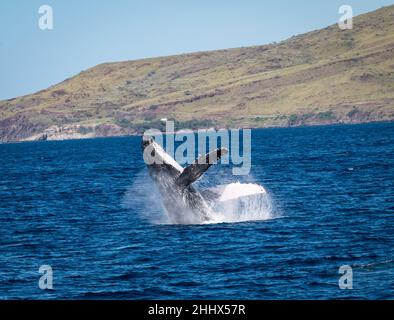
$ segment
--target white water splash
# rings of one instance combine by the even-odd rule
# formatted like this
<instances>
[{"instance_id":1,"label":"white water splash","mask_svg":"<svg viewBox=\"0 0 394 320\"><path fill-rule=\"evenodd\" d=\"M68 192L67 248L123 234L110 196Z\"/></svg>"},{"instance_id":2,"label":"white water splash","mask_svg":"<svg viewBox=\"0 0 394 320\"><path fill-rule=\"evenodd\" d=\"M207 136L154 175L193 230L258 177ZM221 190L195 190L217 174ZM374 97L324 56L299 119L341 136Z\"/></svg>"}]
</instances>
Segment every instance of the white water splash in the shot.
<instances>
[{"instance_id":1,"label":"white water splash","mask_svg":"<svg viewBox=\"0 0 394 320\"><path fill-rule=\"evenodd\" d=\"M277 216L274 202L268 192L263 186L253 183L230 183L214 188L219 195L218 199L214 203L210 213L212 220L207 224L218 223L232 223L273 219ZM137 212L144 219L156 224L172 224L162 204L160 196L157 189L146 172L140 172L135 178L133 183L128 189L123 199L122 204L123 207Z\"/></svg>"},{"instance_id":2,"label":"white water splash","mask_svg":"<svg viewBox=\"0 0 394 320\"><path fill-rule=\"evenodd\" d=\"M137 213L143 219L155 224L170 224L171 222L162 204L159 192L155 185L145 170L144 170L139 172L133 180L133 184L128 188L122 200L122 207L129 210Z\"/></svg>"},{"instance_id":3,"label":"white water splash","mask_svg":"<svg viewBox=\"0 0 394 320\"><path fill-rule=\"evenodd\" d=\"M239 182L235 183L232 183L225 185L225 187L221 193L221 195L219 199L220 202L223 202L235 199L240 197L244 197L253 195L264 194L266 193L266 190L261 186L257 184L248 183L246 184L242 184Z\"/></svg>"},{"instance_id":4,"label":"white water splash","mask_svg":"<svg viewBox=\"0 0 394 320\"><path fill-rule=\"evenodd\" d=\"M261 185L250 183L232 183L224 186L223 191L220 196L219 200L215 202L213 209L213 219L211 223L230 223L261 220L265 220L274 218L274 207L273 202L269 194Z\"/></svg>"}]
</instances>

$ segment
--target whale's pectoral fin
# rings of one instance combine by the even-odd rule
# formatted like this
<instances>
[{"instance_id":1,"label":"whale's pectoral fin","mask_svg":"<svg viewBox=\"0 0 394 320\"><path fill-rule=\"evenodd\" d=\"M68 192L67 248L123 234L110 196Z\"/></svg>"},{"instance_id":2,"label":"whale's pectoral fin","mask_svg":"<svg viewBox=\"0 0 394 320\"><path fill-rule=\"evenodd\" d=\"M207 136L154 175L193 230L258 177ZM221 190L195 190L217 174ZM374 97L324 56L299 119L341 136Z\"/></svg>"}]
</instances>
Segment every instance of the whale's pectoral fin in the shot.
<instances>
[{"instance_id":1,"label":"whale's pectoral fin","mask_svg":"<svg viewBox=\"0 0 394 320\"><path fill-rule=\"evenodd\" d=\"M201 177L205 172L212 164L216 164L220 158L228 153L228 151L225 147L220 149L217 149L197 158L194 163L185 168L176 180L177 184L178 184L184 187L188 186Z\"/></svg>"}]
</instances>

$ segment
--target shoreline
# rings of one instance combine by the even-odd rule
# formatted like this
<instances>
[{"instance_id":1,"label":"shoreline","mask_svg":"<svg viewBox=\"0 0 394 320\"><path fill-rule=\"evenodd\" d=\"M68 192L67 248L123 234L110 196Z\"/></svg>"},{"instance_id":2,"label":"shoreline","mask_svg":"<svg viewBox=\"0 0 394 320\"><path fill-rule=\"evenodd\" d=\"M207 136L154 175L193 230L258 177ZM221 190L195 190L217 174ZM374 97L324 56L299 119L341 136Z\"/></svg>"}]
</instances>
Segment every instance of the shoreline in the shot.
<instances>
[{"instance_id":1,"label":"shoreline","mask_svg":"<svg viewBox=\"0 0 394 320\"><path fill-rule=\"evenodd\" d=\"M182 128L172 133L180 133L186 131L191 131L195 134L199 130L210 130L233 129L237 129L241 130L248 129L254 130L275 129L296 129L303 128L344 126L352 126L372 124L387 124L394 123L394 119L390 120L381 120L361 122L342 122L332 123L310 124L306 124L287 126L277 126L255 127L248 127L228 128L224 127L212 128L186 129ZM82 135L78 138L72 135L61 139L31 139L29 138L20 140L10 141L0 141L0 145L5 145L25 143L53 142L66 141L73 141L95 139L115 138L132 137L141 137L144 135L140 133L132 133L130 134L108 135L104 136L96 135L98 136L90 135Z\"/></svg>"}]
</instances>

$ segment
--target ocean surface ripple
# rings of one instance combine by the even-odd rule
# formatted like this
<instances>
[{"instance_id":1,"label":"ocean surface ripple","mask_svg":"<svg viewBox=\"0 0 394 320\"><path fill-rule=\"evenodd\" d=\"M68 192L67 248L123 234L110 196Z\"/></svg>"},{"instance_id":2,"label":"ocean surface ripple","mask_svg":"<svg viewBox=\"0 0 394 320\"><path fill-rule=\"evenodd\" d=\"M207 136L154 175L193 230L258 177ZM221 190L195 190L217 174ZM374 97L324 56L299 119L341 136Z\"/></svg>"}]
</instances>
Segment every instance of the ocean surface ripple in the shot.
<instances>
[{"instance_id":1,"label":"ocean surface ripple","mask_svg":"<svg viewBox=\"0 0 394 320\"><path fill-rule=\"evenodd\" d=\"M167 221L156 192L147 174L141 155L139 137L133 137L51 142L0 144L0 299L264 299L394 299L394 123L360 125L252 130L252 174L241 179L243 183L254 183L264 186L270 198L267 205L274 214L262 219L221 220L216 223L197 225L172 225ZM198 184L200 189L213 181L231 183L238 179L231 175L231 166L218 165L210 169ZM38 286L40 265L52 265L54 290L40 290ZM353 269L353 290L341 290L338 285L340 265L350 265Z\"/></svg>"}]
</instances>

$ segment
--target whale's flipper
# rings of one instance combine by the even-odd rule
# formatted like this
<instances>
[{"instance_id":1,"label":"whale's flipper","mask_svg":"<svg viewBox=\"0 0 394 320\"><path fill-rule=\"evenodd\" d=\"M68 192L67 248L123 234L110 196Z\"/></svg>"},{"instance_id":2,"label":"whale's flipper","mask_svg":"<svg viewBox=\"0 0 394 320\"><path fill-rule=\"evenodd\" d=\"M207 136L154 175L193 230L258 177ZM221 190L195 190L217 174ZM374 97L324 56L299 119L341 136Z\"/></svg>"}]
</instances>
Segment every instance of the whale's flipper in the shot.
<instances>
[{"instance_id":1,"label":"whale's flipper","mask_svg":"<svg viewBox=\"0 0 394 320\"><path fill-rule=\"evenodd\" d=\"M203 175L208 168L217 162L220 158L228 153L228 151L225 147L220 149L217 149L202 156L196 159L194 163L185 168L176 180L176 183L181 186L186 187L194 182Z\"/></svg>"}]
</instances>

